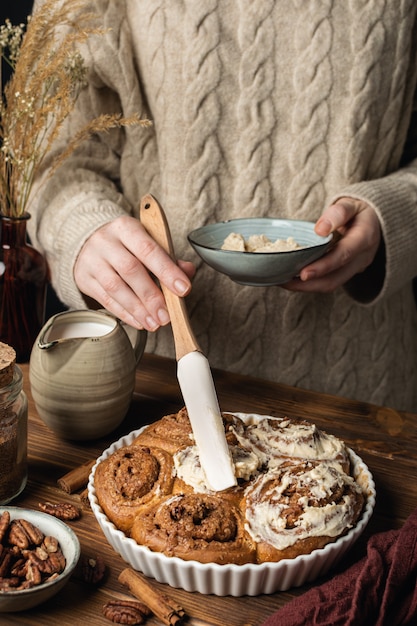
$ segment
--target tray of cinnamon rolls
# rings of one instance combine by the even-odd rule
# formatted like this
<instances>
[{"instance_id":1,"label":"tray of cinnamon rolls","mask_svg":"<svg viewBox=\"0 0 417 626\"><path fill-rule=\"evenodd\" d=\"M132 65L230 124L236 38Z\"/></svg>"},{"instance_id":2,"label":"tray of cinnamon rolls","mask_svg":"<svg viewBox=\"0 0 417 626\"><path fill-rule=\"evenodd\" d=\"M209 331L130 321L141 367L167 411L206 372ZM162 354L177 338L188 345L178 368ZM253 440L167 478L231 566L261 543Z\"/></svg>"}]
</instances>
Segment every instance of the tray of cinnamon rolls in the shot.
<instances>
[{"instance_id":1,"label":"tray of cinnamon rolls","mask_svg":"<svg viewBox=\"0 0 417 626\"><path fill-rule=\"evenodd\" d=\"M134 569L169 585L206 594L241 596L273 593L311 582L337 564L365 529L375 506L375 485L369 469L357 454L336 437L319 429L310 420L241 413L222 413L223 422L237 477L237 486L215 493L207 487L187 413L184 408L114 442L97 460L90 475L88 490L91 507L106 538L112 546Z\"/></svg>"}]
</instances>

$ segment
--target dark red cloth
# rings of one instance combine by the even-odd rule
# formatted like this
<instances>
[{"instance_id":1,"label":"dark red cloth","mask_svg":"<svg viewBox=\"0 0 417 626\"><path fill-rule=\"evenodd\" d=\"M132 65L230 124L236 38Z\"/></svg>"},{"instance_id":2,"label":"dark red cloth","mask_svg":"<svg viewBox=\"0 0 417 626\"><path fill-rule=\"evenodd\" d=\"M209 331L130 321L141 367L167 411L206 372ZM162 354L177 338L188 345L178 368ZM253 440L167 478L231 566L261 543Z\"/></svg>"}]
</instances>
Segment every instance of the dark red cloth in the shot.
<instances>
[{"instance_id":1,"label":"dark red cloth","mask_svg":"<svg viewBox=\"0 0 417 626\"><path fill-rule=\"evenodd\" d=\"M267 619L262 626L417 626L417 508L400 530L392 530L374 535L368 540L366 556L343 572L322 584L312 588L302 595L294 599Z\"/></svg>"}]
</instances>

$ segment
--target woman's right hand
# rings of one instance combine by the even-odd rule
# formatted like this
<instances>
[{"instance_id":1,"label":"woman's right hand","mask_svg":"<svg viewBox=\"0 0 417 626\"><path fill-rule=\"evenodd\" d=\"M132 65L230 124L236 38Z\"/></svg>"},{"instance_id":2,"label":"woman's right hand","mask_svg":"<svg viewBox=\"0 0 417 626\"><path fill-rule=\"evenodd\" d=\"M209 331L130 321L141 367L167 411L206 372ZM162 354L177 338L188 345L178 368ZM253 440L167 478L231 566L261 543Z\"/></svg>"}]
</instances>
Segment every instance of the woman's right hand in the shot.
<instances>
[{"instance_id":1,"label":"woman's right hand","mask_svg":"<svg viewBox=\"0 0 417 626\"><path fill-rule=\"evenodd\" d=\"M96 230L84 244L75 264L74 273L75 282L82 293L96 301L107 310L126 323L134 327L153 331L171 322L162 292L150 274L154 276L174 293L182 297L188 294L191 289L191 279L195 273L195 267L191 262L179 261L177 265L170 257L148 234L138 219L128 216L122 216Z\"/></svg>"}]
</instances>

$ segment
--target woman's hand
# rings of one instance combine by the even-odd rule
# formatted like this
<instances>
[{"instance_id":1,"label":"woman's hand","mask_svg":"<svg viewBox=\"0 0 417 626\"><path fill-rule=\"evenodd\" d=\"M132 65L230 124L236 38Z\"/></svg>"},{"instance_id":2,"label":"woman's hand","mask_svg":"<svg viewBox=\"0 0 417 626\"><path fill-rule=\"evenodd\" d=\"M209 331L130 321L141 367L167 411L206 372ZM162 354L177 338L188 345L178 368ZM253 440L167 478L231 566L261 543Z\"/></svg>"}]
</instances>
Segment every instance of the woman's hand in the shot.
<instances>
[{"instance_id":1,"label":"woman's hand","mask_svg":"<svg viewBox=\"0 0 417 626\"><path fill-rule=\"evenodd\" d=\"M382 236L379 220L374 209L364 202L351 198L345 197L340 199L334 204L325 209L315 226L316 233L322 236L326 236L332 233L339 233L341 238L330 251L321 258L302 269L299 277L288 282L283 287L292 291L329 293L347 282L355 275L365 270L373 261L380 245Z\"/></svg>"},{"instance_id":2,"label":"woman's hand","mask_svg":"<svg viewBox=\"0 0 417 626\"><path fill-rule=\"evenodd\" d=\"M77 259L74 270L75 282L82 293L98 302L107 310L129 325L153 331L170 321L163 294L150 273L177 295L184 296L191 290L191 279L196 271L192 262L178 261L178 266L163 249L151 238L138 220L129 216L122 216L100 228L86 241Z\"/></svg>"}]
</instances>

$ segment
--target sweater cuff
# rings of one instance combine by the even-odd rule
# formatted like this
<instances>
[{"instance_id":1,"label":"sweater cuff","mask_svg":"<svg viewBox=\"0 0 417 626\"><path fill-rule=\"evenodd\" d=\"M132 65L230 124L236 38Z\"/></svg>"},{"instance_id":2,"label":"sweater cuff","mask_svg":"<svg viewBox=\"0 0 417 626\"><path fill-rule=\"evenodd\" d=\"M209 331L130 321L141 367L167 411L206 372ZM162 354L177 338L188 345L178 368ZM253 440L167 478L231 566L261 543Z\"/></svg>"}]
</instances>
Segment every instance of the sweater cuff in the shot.
<instances>
[{"instance_id":1,"label":"sweater cuff","mask_svg":"<svg viewBox=\"0 0 417 626\"><path fill-rule=\"evenodd\" d=\"M383 241L379 250L372 264L363 272L355 276L346 285L346 289L353 298L364 304L370 304L391 295L404 285L411 282L413 277L417 275L417 256L415 252L417 237L417 191L414 173L405 170L381 179L357 183L344 188L338 195L331 199L332 204L342 197L351 197L365 202L373 208L378 216L381 226Z\"/></svg>"},{"instance_id":2,"label":"sweater cuff","mask_svg":"<svg viewBox=\"0 0 417 626\"><path fill-rule=\"evenodd\" d=\"M92 191L91 195L84 192L72 197L71 204L72 210L61 214L60 229L55 233L53 249L48 253L48 262L50 267L53 285L60 300L68 307L84 309L91 306L77 287L74 278L74 266L77 258L86 240L98 229L118 217L126 214L126 210L117 203L102 197L97 197ZM44 223L49 221L44 215Z\"/></svg>"}]
</instances>

